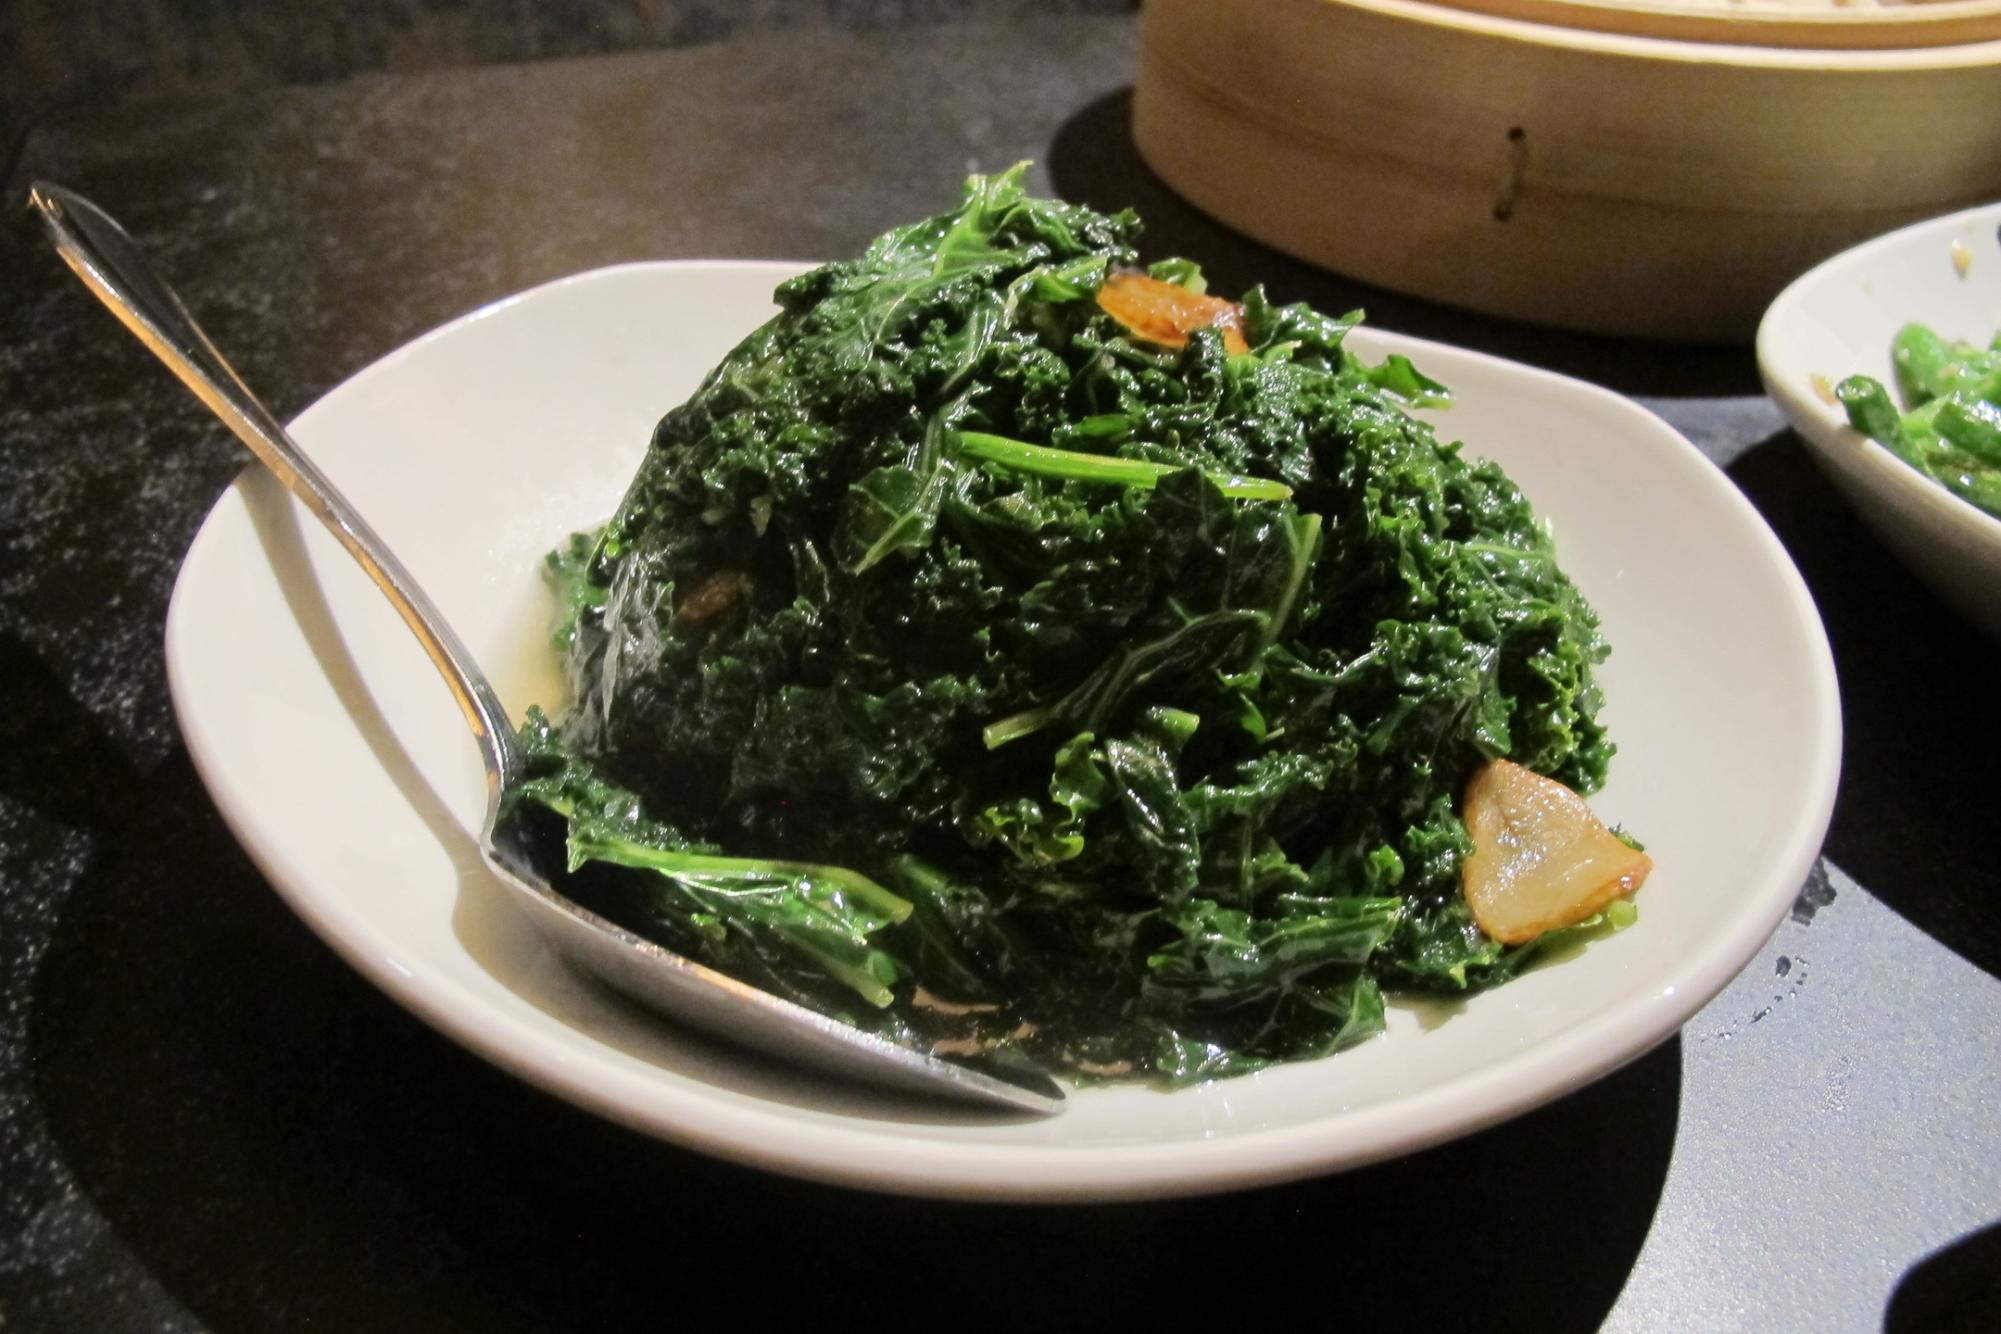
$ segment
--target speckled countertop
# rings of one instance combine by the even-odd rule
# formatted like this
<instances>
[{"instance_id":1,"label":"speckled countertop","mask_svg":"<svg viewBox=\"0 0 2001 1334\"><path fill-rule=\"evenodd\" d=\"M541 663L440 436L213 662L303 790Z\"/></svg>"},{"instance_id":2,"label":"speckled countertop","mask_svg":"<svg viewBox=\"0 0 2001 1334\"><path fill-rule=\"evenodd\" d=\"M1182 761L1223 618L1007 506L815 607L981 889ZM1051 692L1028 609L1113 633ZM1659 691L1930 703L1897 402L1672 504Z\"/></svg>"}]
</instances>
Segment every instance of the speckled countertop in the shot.
<instances>
[{"instance_id":1,"label":"speckled countertop","mask_svg":"<svg viewBox=\"0 0 2001 1334\"><path fill-rule=\"evenodd\" d=\"M1675 1042L1555 1106L1456 1144L1349 1175L1214 1199L1071 1209L973 1207L882 1198L772 1178L644 1140L527 1088L441 1039L352 974L278 902L221 825L180 746L165 693L160 626L180 553L241 460L236 446L71 283L18 210L0 239L0 1028L0 1330L458 1330L629 1328L715 1300L744 1315L938 1327L961 1310L1037 1328L1125 1321L1291 1322L1301 1301L1326 1325L1640 1330L1982 1328L2001 1303L2001 916L1990 848L2001 732L1992 700L1995 652L1901 572L1833 495L1759 389L1749 347L1686 349L1541 333L1428 306L1309 270L1226 233L1176 201L1135 160L1126 128L1130 21L1091 19L855 37L800 32L674 52L391 78L59 119L30 134L6 190L49 176L95 197L132 226L273 408L287 416L375 357L465 309L565 272L641 257L834 255L937 203L939 187L968 169L1036 158L1037 184L1094 204L1140 207L1161 250L1199 255L1225 290L1257 279L1330 308L1366 305L1376 323L1553 367L1633 394L1689 434L1757 503L1794 555L1823 610L1841 674L1847 729L1844 781L1823 865L1771 945Z\"/></svg>"}]
</instances>

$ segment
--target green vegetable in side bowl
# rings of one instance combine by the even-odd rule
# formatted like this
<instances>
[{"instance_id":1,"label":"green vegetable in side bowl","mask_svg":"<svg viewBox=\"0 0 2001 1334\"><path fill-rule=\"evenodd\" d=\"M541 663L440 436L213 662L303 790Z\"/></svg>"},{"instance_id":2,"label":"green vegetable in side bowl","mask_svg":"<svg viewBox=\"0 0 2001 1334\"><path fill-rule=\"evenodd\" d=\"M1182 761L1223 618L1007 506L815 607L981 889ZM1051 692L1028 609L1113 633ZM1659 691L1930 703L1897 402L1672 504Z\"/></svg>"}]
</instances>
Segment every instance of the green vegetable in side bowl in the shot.
<instances>
[{"instance_id":1,"label":"green vegetable in side bowl","mask_svg":"<svg viewBox=\"0 0 2001 1334\"><path fill-rule=\"evenodd\" d=\"M1550 536L1498 466L1468 460L1405 410L1448 395L1401 356L1365 364L1343 342L1360 317L1209 296L1193 263L1137 264L1138 219L1025 195L1019 170L970 180L961 208L884 234L861 257L816 268L777 289L781 313L732 351L690 400L666 415L623 502L604 528L550 557L572 703L560 726L537 713L522 733L534 770L508 812L568 862L567 889L603 914L776 993L940 1052L1015 1052L1088 1076L1186 1083L1338 1050L1382 1029L1385 987L1460 994L1506 981L1551 944L1632 920L1600 892L1503 943L1480 930L1460 885L1471 843L1460 799L1477 773L1502 758L1587 793L1601 784L1610 754L1592 670L1608 652L1593 612L1557 564Z\"/></svg>"},{"instance_id":2,"label":"green vegetable in side bowl","mask_svg":"<svg viewBox=\"0 0 2001 1334\"><path fill-rule=\"evenodd\" d=\"M1892 358L1901 411L1882 382L1863 375L1849 376L1835 391L1854 429L1884 445L1918 471L1986 512L2001 517L2001 333L1986 347L1948 340L1923 325L1905 325L1892 340Z\"/></svg>"}]
</instances>

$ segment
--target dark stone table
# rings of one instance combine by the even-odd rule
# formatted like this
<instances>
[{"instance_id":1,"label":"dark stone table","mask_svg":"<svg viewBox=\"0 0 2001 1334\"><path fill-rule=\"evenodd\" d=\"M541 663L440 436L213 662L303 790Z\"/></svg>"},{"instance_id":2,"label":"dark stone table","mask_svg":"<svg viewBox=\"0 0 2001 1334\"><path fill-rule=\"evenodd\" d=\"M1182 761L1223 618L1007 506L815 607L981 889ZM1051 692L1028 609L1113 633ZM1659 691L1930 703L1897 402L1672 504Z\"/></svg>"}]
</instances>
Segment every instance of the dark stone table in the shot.
<instances>
[{"instance_id":1,"label":"dark stone table","mask_svg":"<svg viewBox=\"0 0 2001 1334\"><path fill-rule=\"evenodd\" d=\"M1988 1328L2001 1293L2001 907L1991 846L1998 790L1995 648L1952 618L1862 531L1760 393L1748 347L1685 348L1552 334L1452 312L1307 269L1230 234L1176 201L1136 161L1127 129L1130 21L1089 19L858 37L794 34L664 53L347 82L229 100L66 115L30 133L6 190L48 176L98 199L137 230L253 384L286 416L390 348L466 309L563 273L647 256L831 256L947 200L961 173L1036 158L1036 184L1093 204L1140 208L1158 250L1199 256L1225 291L1257 281L1332 309L1365 304L1376 323L1549 366L1632 394L1687 432L1754 500L1791 550L1822 608L1842 676L1847 765L1825 860L1775 941L1676 1041L1553 1107L1453 1145L1342 1176L1210 1199L1075 1209L967 1206L873 1196L768 1177L637 1137L526 1087L443 1040L353 975L279 903L221 825L179 744L164 685L160 628L178 560L211 502L242 464L238 447L66 277L20 211L0 233L0 877L0 1330L476 1330L640 1327L720 1304L746 1318L925 1327L1225 1321L1528 1329Z\"/></svg>"}]
</instances>

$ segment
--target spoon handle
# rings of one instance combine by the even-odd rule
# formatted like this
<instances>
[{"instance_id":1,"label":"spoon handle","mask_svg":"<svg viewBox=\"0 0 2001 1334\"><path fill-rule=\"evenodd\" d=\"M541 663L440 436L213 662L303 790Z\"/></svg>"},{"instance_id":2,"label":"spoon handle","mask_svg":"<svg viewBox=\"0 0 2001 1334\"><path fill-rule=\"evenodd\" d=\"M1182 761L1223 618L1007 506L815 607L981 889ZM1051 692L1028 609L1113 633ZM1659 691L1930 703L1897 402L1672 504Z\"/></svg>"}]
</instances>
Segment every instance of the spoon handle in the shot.
<instances>
[{"instance_id":1,"label":"spoon handle","mask_svg":"<svg viewBox=\"0 0 2001 1334\"><path fill-rule=\"evenodd\" d=\"M1033 1069L976 1069L900 1043L754 988L610 923L557 892L537 869L533 856L495 826L500 798L524 767L506 711L472 656L402 564L245 385L123 229L89 201L59 186L36 182L29 197L60 254L86 286L230 428L294 496L324 524L401 614L446 682L479 741L490 790L480 849L502 885L513 889L560 952L628 995L731 1041L872 1083L1047 1115L1062 1110L1065 1094L1047 1075Z\"/></svg>"},{"instance_id":2,"label":"spoon handle","mask_svg":"<svg viewBox=\"0 0 2001 1334\"><path fill-rule=\"evenodd\" d=\"M227 425L292 494L325 525L395 607L443 677L480 744L492 796L496 796L519 764L508 714L471 654L401 562L247 387L195 321L171 287L152 269L134 239L115 221L88 200L60 186L38 181L32 186L29 204L41 217L57 251L86 286Z\"/></svg>"}]
</instances>

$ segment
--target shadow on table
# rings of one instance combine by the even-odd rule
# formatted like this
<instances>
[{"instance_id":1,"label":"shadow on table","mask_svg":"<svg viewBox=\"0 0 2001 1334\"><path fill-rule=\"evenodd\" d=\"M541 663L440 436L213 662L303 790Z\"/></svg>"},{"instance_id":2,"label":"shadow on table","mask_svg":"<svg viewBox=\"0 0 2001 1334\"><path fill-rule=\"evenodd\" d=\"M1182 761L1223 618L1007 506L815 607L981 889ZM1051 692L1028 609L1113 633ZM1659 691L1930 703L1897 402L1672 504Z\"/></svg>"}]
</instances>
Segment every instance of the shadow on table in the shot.
<instances>
[{"instance_id":1,"label":"shadow on table","mask_svg":"<svg viewBox=\"0 0 2001 1334\"><path fill-rule=\"evenodd\" d=\"M1843 774L1825 850L1828 858L1919 927L1991 975L2001 976L2001 916L1992 909L1994 858L1991 839L1997 753L2001 753L2001 717L1987 701L1997 649L1934 597L1875 539L1814 465L1802 441L1787 431L1738 456L1727 471L1768 520L1789 551L1816 600L1834 652L1844 712Z\"/></svg>"},{"instance_id":2,"label":"shadow on table","mask_svg":"<svg viewBox=\"0 0 2001 1334\"><path fill-rule=\"evenodd\" d=\"M1994 1329L1997 1309L2001 1309L2001 1222L1994 1223L1930 1255L1906 1273L1893 1292L1885 1317L1885 1334L1973 1334Z\"/></svg>"},{"instance_id":3,"label":"shadow on table","mask_svg":"<svg viewBox=\"0 0 2001 1334\"><path fill-rule=\"evenodd\" d=\"M1109 1319L1279 1318L1307 1299L1317 1324L1364 1312L1416 1329L1458 1323L1474 1311L1485 1328L1595 1328L1629 1274L1658 1203L1675 1133L1681 1068L1677 1042L1546 1110L1449 1146L1343 1176L1212 1199L1078 1208L968 1206L880 1197L789 1181L698 1157L624 1131L526 1087L433 1034L349 971L282 907L212 813L183 754L155 773L118 775L92 863L73 888L39 972L30 1026L34 1090L56 1151L123 1246L171 1296L217 1330L608 1328L713 1300L892 1326L1004 1306L1054 1328ZM24 1327L148 1327L156 1321L117 1318L129 1296L104 1287L57 1311L15 1310Z\"/></svg>"},{"instance_id":4,"label":"shadow on table","mask_svg":"<svg viewBox=\"0 0 2001 1334\"><path fill-rule=\"evenodd\" d=\"M1124 90L1087 105L1061 127L1049 151L1048 168L1060 196L1106 210L1133 208L1145 222L1144 256L1184 255L1201 263L1215 291L1233 295L1259 282L1279 301L1303 300L1331 313L1365 307L1371 325L1484 351L1594 381L1626 393L1659 396L1761 394L1755 364L1741 346L1693 345L1637 339L1613 339L1541 329L1462 311L1364 283L1296 260L1226 227L1176 196L1140 159L1131 138L1131 90Z\"/></svg>"}]
</instances>

